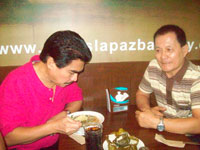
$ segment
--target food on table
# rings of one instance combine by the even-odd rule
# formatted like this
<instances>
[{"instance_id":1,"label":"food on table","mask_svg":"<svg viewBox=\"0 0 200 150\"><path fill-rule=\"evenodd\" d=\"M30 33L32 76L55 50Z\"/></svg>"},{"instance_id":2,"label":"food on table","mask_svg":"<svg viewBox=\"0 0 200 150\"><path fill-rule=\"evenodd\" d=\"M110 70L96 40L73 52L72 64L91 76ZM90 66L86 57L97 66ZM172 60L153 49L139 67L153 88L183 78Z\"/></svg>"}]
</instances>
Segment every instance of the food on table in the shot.
<instances>
[{"instance_id":1,"label":"food on table","mask_svg":"<svg viewBox=\"0 0 200 150\"><path fill-rule=\"evenodd\" d=\"M123 129L121 127L118 132L114 132L110 134L106 137L106 140L108 144L108 150L137 150L137 145L139 141L139 139L134 136L129 135L129 133Z\"/></svg>"},{"instance_id":2,"label":"food on table","mask_svg":"<svg viewBox=\"0 0 200 150\"><path fill-rule=\"evenodd\" d=\"M100 122L98 118L96 116L88 115L80 115L73 117L74 120L79 121L83 124L90 122L95 122L99 123Z\"/></svg>"}]
</instances>

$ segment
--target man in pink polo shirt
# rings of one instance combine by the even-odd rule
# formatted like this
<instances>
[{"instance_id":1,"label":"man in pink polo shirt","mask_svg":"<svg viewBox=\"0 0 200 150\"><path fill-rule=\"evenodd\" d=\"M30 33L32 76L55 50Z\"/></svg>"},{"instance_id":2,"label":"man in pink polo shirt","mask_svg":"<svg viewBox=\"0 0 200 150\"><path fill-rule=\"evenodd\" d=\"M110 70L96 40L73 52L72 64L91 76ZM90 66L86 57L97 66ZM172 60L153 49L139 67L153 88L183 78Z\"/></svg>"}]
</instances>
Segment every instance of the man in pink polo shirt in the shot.
<instances>
[{"instance_id":1,"label":"man in pink polo shirt","mask_svg":"<svg viewBox=\"0 0 200 150\"><path fill-rule=\"evenodd\" d=\"M81 127L81 123L74 121L67 116L67 113L77 111L81 108L83 99L82 92L76 83L78 76L84 69L85 64L90 61L92 55L84 40L76 33L71 31L60 31L51 35L47 40L40 55L32 57L30 61L24 65L12 71L4 80L0 87L0 129L5 139L8 149L23 150L53 149L57 149L57 143L59 134L71 134L77 131Z\"/></svg>"}]
</instances>

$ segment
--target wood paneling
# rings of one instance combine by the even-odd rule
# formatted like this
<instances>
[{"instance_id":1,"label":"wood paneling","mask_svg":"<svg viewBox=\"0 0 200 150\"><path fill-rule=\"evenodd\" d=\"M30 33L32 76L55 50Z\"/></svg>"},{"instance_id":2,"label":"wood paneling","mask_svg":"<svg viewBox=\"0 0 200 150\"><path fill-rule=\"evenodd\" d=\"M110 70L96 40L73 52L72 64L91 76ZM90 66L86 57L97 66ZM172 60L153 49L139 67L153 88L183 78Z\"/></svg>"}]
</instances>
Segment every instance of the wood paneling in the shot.
<instances>
[{"instance_id":1,"label":"wood paneling","mask_svg":"<svg viewBox=\"0 0 200 150\"><path fill-rule=\"evenodd\" d=\"M135 95L145 70L149 62L119 62L117 63L97 63L87 64L84 71L79 77L78 83L80 87L81 87L83 91L84 101L84 108L89 108L91 109L101 107L106 107L106 96L105 89L107 88L111 88L119 86L124 86L129 88L130 90L130 96L131 104L135 104ZM9 72L15 68L17 67L13 66L10 66L8 67L0 67L0 82L4 81L3 80ZM196 64L200 65L200 61L192 61ZM152 103L155 104L155 102Z\"/></svg>"},{"instance_id":2,"label":"wood paneling","mask_svg":"<svg viewBox=\"0 0 200 150\"><path fill-rule=\"evenodd\" d=\"M128 87L130 91L130 99L132 104L134 104L135 98L135 94L139 83L148 64L148 62L123 62L119 63L105 63L87 64L85 68L85 71L81 74L78 82L80 87L83 89L83 93L85 101L84 102L84 107L91 107L89 108L98 107L106 107L106 96L105 89L120 86Z\"/></svg>"}]
</instances>

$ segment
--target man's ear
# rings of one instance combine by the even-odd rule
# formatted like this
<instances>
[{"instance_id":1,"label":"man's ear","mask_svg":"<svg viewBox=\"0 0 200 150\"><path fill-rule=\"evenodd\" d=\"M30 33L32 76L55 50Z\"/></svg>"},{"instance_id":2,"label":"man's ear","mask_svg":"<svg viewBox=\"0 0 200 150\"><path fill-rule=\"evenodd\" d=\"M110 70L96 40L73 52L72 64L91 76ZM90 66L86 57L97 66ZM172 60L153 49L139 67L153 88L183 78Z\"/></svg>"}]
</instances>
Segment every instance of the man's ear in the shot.
<instances>
[{"instance_id":1,"label":"man's ear","mask_svg":"<svg viewBox=\"0 0 200 150\"><path fill-rule=\"evenodd\" d=\"M52 57L49 56L47 59L47 66L49 69L53 69L57 66L56 65Z\"/></svg>"},{"instance_id":2,"label":"man's ear","mask_svg":"<svg viewBox=\"0 0 200 150\"><path fill-rule=\"evenodd\" d=\"M189 50L189 48L187 44L185 44L182 48L182 49L184 53L185 58L187 54L188 54Z\"/></svg>"}]
</instances>

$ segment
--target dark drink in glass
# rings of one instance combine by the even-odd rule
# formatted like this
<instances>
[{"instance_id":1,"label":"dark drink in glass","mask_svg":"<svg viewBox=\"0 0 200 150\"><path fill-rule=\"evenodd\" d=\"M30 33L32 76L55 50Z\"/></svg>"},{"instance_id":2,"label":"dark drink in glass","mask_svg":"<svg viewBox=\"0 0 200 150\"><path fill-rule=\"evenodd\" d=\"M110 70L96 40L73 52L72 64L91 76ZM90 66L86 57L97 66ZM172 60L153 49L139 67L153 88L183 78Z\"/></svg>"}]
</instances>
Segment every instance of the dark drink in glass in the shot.
<instances>
[{"instance_id":1,"label":"dark drink in glass","mask_svg":"<svg viewBox=\"0 0 200 150\"><path fill-rule=\"evenodd\" d=\"M95 123L91 124L85 125L84 130L85 128L85 132L86 148L88 150L102 150L102 125L98 123Z\"/></svg>"}]
</instances>

